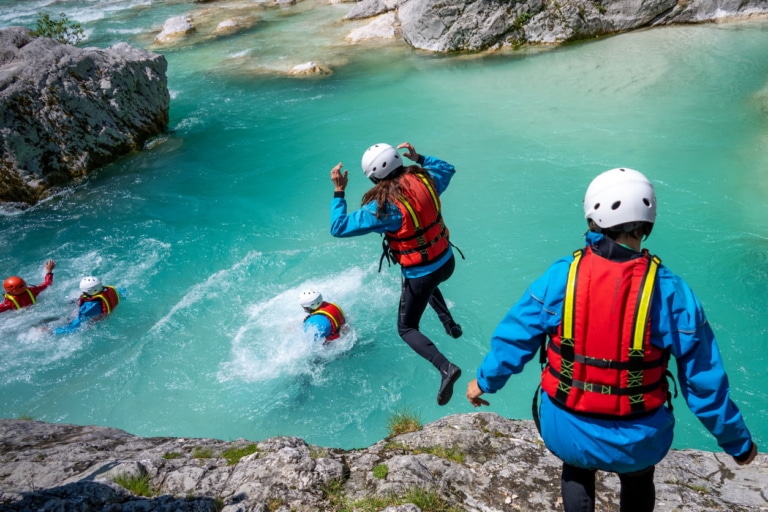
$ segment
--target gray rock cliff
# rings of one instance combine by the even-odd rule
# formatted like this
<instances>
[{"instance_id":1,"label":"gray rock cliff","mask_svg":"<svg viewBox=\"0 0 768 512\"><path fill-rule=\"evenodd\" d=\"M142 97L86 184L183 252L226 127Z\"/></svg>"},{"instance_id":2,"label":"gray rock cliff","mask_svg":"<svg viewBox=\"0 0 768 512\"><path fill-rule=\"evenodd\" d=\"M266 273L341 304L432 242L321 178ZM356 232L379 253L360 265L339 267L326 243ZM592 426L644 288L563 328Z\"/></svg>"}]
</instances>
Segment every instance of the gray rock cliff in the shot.
<instances>
[{"instance_id":1,"label":"gray rock cliff","mask_svg":"<svg viewBox=\"0 0 768 512\"><path fill-rule=\"evenodd\" d=\"M429 424L418 431L394 436L364 449L343 450L313 446L296 437L277 437L261 441L200 439L140 438L116 429L0 419L0 510L10 511L206 511L241 512L343 510L379 510L416 512L420 510L484 511L561 511L559 483L560 461L545 449L531 421L508 420L490 412L452 415ZM656 469L657 511L768 511L768 458L762 453L751 465L739 467L726 454L688 450L671 452ZM598 473L598 509L604 511L618 511L618 480L613 474ZM114 482L118 479L144 482L147 496L137 496Z\"/></svg>"},{"instance_id":2,"label":"gray rock cliff","mask_svg":"<svg viewBox=\"0 0 768 512\"><path fill-rule=\"evenodd\" d=\"M32 204L49 194L52 189L69 183L131 151L141 148L148 139L167 129L170 98L166 78L167 62L163 56L120 43L108 49L74 47L43 37L32 37L25 27L11 27L0 30L0 201Z\"/></svg>"},{"instance_id":3,"label":"gray rock cliff","mask_svg":"<svg viewBox=\"0 0 768 512\"><path fill-rule=\"evenodd\" d=\"M403 40L414 48L436 52L479 51L504 47L514 47L530 44L557 44L661 25L737 19L768 15L768 2L760 0L512 0L362 0L347 13L346 19L358 19L377 15L395 9Z\"/></svg>"}]
</instances>

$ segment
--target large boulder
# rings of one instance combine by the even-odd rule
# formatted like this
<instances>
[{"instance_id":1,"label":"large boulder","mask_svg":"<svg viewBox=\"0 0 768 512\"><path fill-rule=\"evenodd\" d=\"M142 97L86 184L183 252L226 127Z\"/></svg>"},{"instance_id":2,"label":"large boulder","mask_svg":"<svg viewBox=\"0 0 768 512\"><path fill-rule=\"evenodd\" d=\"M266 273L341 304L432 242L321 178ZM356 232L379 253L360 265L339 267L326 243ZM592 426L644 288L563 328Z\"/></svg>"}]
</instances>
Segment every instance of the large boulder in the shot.
<instances>
[{"instance_id":1,"label":"large boulder","mask_svg":"<svg viewBox=\"0 0 768 512\"><path fill-rule=\"evenodd\" d=\"M57 187L66 185L134 150L142 148L146 140L167 130L170 98L166 78L167 62L163 56L120 43L108 49L75 47L42 37L32 37L28 28L11 27L0 30L0 202L34 203L50 194Z\"/></svg>"},{"instance_id":2,"label":"large boulder","mask_svg":"<svg viewBox=\"0 0 768 512\"><path fill-rule=\"evenodd\" d=\"M658 25L682 23L695 23L726 19L733 19L768 14L768 2L760 0L547 0L406 0L396 8L403 39L415 48L437 52L475 51L528 44L556 44ZM383 12L392 7L383 0L362 0L355 12L357 17Z\"/></svg>"}]
</instances>

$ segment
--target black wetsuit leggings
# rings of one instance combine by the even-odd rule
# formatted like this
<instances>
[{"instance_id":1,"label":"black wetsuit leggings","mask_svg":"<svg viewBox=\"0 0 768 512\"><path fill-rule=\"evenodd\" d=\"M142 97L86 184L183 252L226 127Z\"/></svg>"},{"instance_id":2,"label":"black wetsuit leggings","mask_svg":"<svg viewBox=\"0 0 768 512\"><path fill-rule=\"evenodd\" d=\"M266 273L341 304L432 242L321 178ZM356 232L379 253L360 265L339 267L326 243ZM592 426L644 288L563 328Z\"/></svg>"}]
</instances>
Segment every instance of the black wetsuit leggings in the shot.
<instances>
[{"instance_id":1,"label":"black wetsuit leggings","mask_svg":"<svg viewBox=\"0 0 768 512\"><path fill-rule=\"evenodd\" d=\"M595 482L596 470L580 468L563 463L561 482L564 512L595 512ZM617 473L621 483L620 498L620 512L653 512L655 504L655 490L654 479L655 466L651 466L642 470L629 473Z\"/></svg>"},{"instance_id":2,"label":"black wetsuit leggings","mask_svg":"<svg viewBox=\"0 0 768 512\"><path fill-rule=\"evenodd\" d=\"M443 326L448 327L454 322L438 285L451 277L455 267L455 258L452 256L442 267L425 276L411 279L403 277L398 317L398 332L402 339L418 354L429 361L438 369L448 361L431 340L419 331L420 321L428 304L435 310Z\"/></svg>"}]
</instances>

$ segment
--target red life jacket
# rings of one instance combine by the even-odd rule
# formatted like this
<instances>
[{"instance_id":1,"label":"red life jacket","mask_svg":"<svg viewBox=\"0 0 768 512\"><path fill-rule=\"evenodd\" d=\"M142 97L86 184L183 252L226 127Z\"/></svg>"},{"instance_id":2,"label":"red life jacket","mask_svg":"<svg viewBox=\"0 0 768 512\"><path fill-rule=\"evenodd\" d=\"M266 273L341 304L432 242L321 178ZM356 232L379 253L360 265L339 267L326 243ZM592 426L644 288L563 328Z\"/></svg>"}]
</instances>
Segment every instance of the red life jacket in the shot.
<instances>
[{"instance_id":1,"label":"red life jacket","mask_svg":"<svg viewBox=\"0 0 768 512\"><path fill-rule=\"evenodd\" d=\"M119 295L116 289L111 286L105 286L103 290L99 293L91 296L86 295L82 295L79 300L79 306L86 302L92 302L98 300L102 301L102 313L105 315L110 314L117 306L119 302Z\"/></svg>"},{"instance_id":2,"label":"red life jacket","mask_svg":"<svg viewBox=\"0 0 768 512\"><path fill-rule=\"evenodd\" d=\"M568 275L562 318L557 334L552 336L547 349L547 364L542 373L542 389L555 401L567 409L580 413L609 417L629 417L642 415L660 408L669 398L667 375L668 352L650 344L650 309L660 259L645 252L642 257L624 262L611 261L596 255L589 248L575 252Z\"/></svg>"},{"instance_id":3,"label":"red life jacket","mask_svg":"<svg viewBox=\"0 0 768 512\"><path fill-rule=\"evenodd\" d=\"M395 202L402 216L403 221L400 228L397 232L387 232L385 252L404 268L427 264L436 261L449 250L449 233L442 219L440 198L426 176L412 173L405 173L399 179L404 182L403 193Z\"/></svg>"},{"instance_id":4,"label":"red life jacket","mask_svg":"<svg viewBox=\"0 0 768 512\"><path fill-rule=\"evenodd\" d=\"M311 314L321 314L325 316L330 320L331 326L331 334L326 337L326 341L331 341L339 338L341 326L345 324L345 319L342 309L335 304L328 302L324 302ZM305 319L309 318L309 314Z\"/></svg>"},{"instance_id":5,"label":"red life jacket","mask_svg":"<svg viewBox=\"0 0 768 512\"><path fill-rule=\"evenodd\" d=\"M16 310L35 304L36 302L36 298L32 291L28 287L24 290L26 293L23 292L15 296L8 293L4 294L4 298L11 302Z\"/></svg>"}]
</instances>

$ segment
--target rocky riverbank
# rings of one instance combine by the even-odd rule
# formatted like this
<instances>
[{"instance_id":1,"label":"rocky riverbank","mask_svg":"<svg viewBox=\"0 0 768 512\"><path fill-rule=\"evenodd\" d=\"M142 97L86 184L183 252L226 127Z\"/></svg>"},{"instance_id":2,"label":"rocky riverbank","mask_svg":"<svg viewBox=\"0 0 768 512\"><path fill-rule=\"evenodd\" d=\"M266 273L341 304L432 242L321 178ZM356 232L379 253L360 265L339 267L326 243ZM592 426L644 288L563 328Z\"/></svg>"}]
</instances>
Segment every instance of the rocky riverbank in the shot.
<instances>
[{"instance_id":1,"label":"rocky riverbank","mask_svg":"<svg viewBox=\"0 0 768 512\"><path fill-rule=\"evenodd\" d=\"M27 28L11 27L0 30L0 201L21 204L33 204L48 195L53 188L66 185L134 150L141 149L146 141L167 129L170 99L166 75L167 63L165 57L121 43L108 49L79 48L44 37L33 37Z\"/></svg>"},{"instance_id":2,"label":"rocky riverbank","mask_svg":"<svg viewBox=\"0 0 768 512\"><path fill-rule=\"evenodd\" d=\"M0 30L0 201L23 207L31 205L130 152L142 148L146 142L167 129L170 99L166 76L167 61L163 55L121 43L107 49L74 47L43 37L32 37L26 28L12 27ZM376 39L406 44L415 49L439 53L474 53L505 48L559 44L662 25L737 20L768 16L768 3L764 0L557 0L360 0L338 22L351 25L344 40L333 42L340 47ZM267 8L290 10L297 0L265 0L246 5L238 1L215 1L215 8L191 9L189 13L167 19L159 33L153 34L151 47L160 50L190 43L190 37L201 43L252 29L258 22L258 13ZM328 56L318 54L317 59L293 66L287 73L296 77L331 74L334 67L323 62Z\"/></svg>"},{"instance_id":3,"label":"rocky riverbank","mask_svg":"<svg viewBox=\"0 0 768 512\"><path fill-rule=\"evenodd\" d=\"M296 437L227 441L211 439L144 438L111 428L52 424L25 420L0 420L0 509L6 511L207 511L241 512L342 510L439 511L560 511L559 461L545 449L531 421L508 420L490 412L447 416L414 432L397 435L366 448L345 450L310 445ZM724 454L689 450L671 452L656 469L657 511L768 511L768 457L761 453L752 465L740 467ZM612 474L598 474L598 510L618 510L618 479Z\"/></svg>"}]
</instances>

